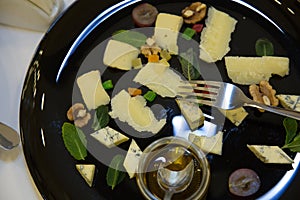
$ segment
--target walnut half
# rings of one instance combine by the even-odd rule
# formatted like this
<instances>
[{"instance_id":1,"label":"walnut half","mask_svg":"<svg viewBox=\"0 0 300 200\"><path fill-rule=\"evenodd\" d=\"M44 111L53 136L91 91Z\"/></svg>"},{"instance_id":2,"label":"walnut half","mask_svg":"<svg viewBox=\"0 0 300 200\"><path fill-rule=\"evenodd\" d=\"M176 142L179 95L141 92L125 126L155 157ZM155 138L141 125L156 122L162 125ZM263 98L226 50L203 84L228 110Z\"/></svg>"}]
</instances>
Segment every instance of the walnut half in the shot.
<instances>
[{"instance_id":1,"label":"walnut half","mask_svg":"<svg viewBox=\"0 0 300 200\"><path fill-rule=\"evenodd\" d=\"M275 95L276 95L276 90L274 90L268 81L262 80L264 81L260 81L259 86L255 84L250 85L249 88L250 95L252 96L254 101L270 106L277 106L279 105L279 101ZM258 109L262 112L264 112L264 110L260 109Z\"/></svg>"},{"instance_id":2,"label":"walnut half","mask_svg":"<svg viewBox=\"0 0 300 200\"><path fill-rule=\"evenodd\" d=\"M182 10L182 16L184 19L185 23L190 24L194 24L200 21L205 18L207 10L207 8L206 4L200 2L196 2L194 3L193 3L189 6Z\"/></svg>"},{"instance_id":3,"label":"walnut half","mask_svg":"<svg viewBox=\"0 0 300 200\"><path fill-rule=\"evenodd\" d=\"M67 117L70 121L74 121L75 126L80 127L82 127L88 124L89 120L91 119L91 115L87 111L82 103L75 103L75 104L71 106L67 112Z\"/></svg>"}]
</instances>

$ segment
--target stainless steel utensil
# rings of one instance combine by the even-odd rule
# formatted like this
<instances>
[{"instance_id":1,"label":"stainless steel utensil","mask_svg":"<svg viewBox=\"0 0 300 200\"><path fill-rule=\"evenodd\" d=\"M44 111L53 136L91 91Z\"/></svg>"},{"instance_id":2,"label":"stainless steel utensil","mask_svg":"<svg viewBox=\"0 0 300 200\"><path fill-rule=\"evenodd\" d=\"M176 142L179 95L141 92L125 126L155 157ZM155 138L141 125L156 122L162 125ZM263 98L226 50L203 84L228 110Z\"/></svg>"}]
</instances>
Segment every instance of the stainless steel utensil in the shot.
<instances>
[{"instance_id":1,"label":"stainless steel utensil","mask_svg":"<svg viewBox=\"0 0 300 200\"><path fill-rule=\"evenodd\" d=\"M244 106L248 106L257 108L261 109L298 120L300 120L300 112L299 112L278 107L268 106L254 101L249 98L243 93L241 89L236 86L232 84L223 82L211 81L194 80L189 82L195 91L196 90L198 92L179 92L179 95L182 95L182 99L193 102L200 103L206 105L212 106L227 110L233 109ZM184 89L188 86L179 86L180 88ZM201 98L195 98L195 96ZM192 96L194 98L188 98Z\"/></svg>"},{"instance_id":2,"label":"stainless steel utensil","mask_svg":"<svg viewBox=\"0 0 300 200\"><path fill-rule=\"evenodd\" d=\"M0 122L0 147L1 147L6 150L9 150L14 148L19 145L20 141L20 138L18 132L12 128L7 125Z\"/></svg>"}]
</instances>

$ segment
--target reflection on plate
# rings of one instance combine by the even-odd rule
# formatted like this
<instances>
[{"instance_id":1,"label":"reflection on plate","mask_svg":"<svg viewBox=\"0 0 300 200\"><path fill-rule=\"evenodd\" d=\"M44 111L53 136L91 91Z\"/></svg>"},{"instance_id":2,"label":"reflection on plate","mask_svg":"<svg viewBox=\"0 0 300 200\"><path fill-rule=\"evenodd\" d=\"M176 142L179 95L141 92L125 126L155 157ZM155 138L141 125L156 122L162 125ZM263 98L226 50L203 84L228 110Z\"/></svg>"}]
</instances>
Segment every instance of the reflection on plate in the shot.
<instances>
[{"instance_id":1,"label":"reflection on plate","mask_svg":"<svg viewBox=\"0 0 300 200\"><path fill-rule=\"evenodd\" d=\"M96 55L102 51L99 45L113 34L117 30L135 28L130 15L133 8L139 1L126 1L118 3L110 1L101 5L97 1L87 0L83 2L76 2L55 24L49 31L41 43L28 71L23 89L20 114L20 125L25 156L31 173L44 199L120 199L125 194L129 194L133 200L142 198L134 179L127 178L113 190L106 184L106 177L107 166L101 162L102 154L90 152L84 161L77 161L72 158L64 146L61 134L61 127L66 120L66 112L74 101L80 101L80 97L74 99L73 93L76 88L74 83L78 75L100 67L102 62L101 58ZM259 160L247 149L246 144L261 144L282 146L284 142L284 128L282 124L283 117L268 113L260 113L254 109L247 109L249 115L243 123L237 127L227 120L221 127L215 127L212 119L208 120L199 132L205 128L224 131L224 140L222 156L208 154L208 158L211 166L212 179L207 199L229 199L234 197L229 193L227 186L228 178L231 172L239 168L245 167L253 169L260 175L262 185L255 198L267 199L278 198L284 191L294 173L291 166L273 165L266 165ZM239 22L232 36L230 55L255 56L255 50L253 46L258 38L267 38L272 41L275 48L275 55L290 57L290 75L284 78L274 77L270 81L278 93L284 93L299 94L299 90L291 85L299 85L299 71L296 67L300 62L297 57L298 47L292 32L286 31L290 22L288 17L282 15L282 20L287 22L284 26L280 23L276 23L272 18L260 12L259 7L253 7L244 2L236 1L207 1L207 3L235 17ZM178 129L183 130L187 129L174 100L170 99L164 101L158 99L158 103L168 110L167 125L155 136L136 139L142 150L156 139L177 133ZM150 1L151 4L156 5L159 11L175 14L180 14L181 10L191 3L186 1ZM75 164L88 164L92 163L96 165L97 171L94 184L91 188L86 184L76 169ZM119 80L125 73L112 69L106 69L103 79ZM225 70L224 61L217 61L216 66L225 82L230 82ZM128 144L124 143L121 148L128 149ZM294 169L298 163L298 156L296 155ZM239 86L247 93L247 86ZM172 121L175 125L181 124L180 128L173 126ZM291 157L295 157L294 153L288 152ZM111 126L117 126L113 121ZM214 116L217 120L219 116ZM94 143L90 140L90 144Z\"/></svg>"}]
</instances>

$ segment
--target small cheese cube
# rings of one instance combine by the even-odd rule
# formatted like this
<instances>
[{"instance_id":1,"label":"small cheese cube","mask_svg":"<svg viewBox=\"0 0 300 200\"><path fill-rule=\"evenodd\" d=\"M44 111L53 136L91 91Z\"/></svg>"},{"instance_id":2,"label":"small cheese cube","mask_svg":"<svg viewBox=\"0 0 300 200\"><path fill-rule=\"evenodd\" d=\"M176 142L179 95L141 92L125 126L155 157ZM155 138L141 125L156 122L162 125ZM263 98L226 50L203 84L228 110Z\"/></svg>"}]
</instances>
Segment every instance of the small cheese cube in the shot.
<instances>
[{"instance_id":1,"label":"small cheese cube","mask_svg":"<svg viewBox=\"0 0 300 200\"><path fill-rule=\"evenodd\" d=\"M105 65L123 70L130 70L132 67L132 61L137 58L140 52L137 48L129 44L115 40L109 40L104 53L103 61Z\"/></svg>"},{"instance_id":2,"label":"small cheese cube","mask_svg":"<svg viewBox=\"0 0 300 200\"><path fill-rule=\"evenodd\" d=\"M280 94L275 96L279 99L280 103L284 108L289 109L290 109L300 112L300 96L298 95L290 95Z\"/></svg>"},{"instance_id":3,"label":"small cheese cube","mask_svg":"<svg viewBox=\"0 0 300 200\"><path fill-rule=\"evenodd\" d=\"M93 164L76 164L76 168L81 175L90 187L92 186L95 172L95 165Z\"/></svg>"},{"instance_id":4,"label":"small cheese cube","mask_svg":"<svg viewBox=\"0 0 300 200\"><path fill-rule=\"evenodd\" d=\"M132 178L135 176L139 162L139 160L142 154L142 152L136 142L132 138L132 140L127 152L123 165L128 173L130 178Z\"/></svg>"},{"instance_id":5,"label":"small cheese cube","mask_svg":"<svg viewBox=\"0 0 300 200\"><path fill-rule=\"evenodd\" d=\"M237 126L239 126L246 117L247 117L248 113L243 107L239 107L241 108L231 109L233 110L227 110L219 109L222 114L228 118L231 122Z\"/></svg>"},{"instance_id":6,"label":"small cheese cube","mask_svg":"<svg viewBox=\"0 0 300 200\"><path fill-rule=\"evenodd\" d=\"M247 146L255 155L258 158L263 162L265 163L282 164L290 164L294 162L280 147L276 146L258 145L247 145Z\"/></svg>"},{"instance_id":7,"label":"small cheese cube","mask_svg":"<svg viewBox=\"0 0 300 200\"><path fill-rule=\"evenodd\" d=\"M86 105L89 110L94 109L95 109L99 106L103 105L107 105L110 101L110 97L109 96L103 87L102 84L100 72L99 70L94 70L84 74L77 78L77 83L81 93L84 101Z\"/></svg>"},{"instance_id":8,"label":"small cheese cube","mask_svg":"<svg viewBox=\"0 0 300 200\"><path fill-rule=\"evenodd\" d=\"M199 136L192 133L190 133L188 137L189 141L190 141L196 145L203 151L209 153L217 154L218 155L222 155L223 139L223 132L221 131L217 131L219 132L215 135L210 137L203 136Z\"/></svg>"},{"instance_id":9,"label":"small cheese cube","mask_svg":"<svg viewBox=\"0 0 300 200\"><path fill-rule=\"evenodd\" d=\"M100 129L90 135L93 137L101 143L110 148L114 147L130 139L128 137L113 129L107 126L107 127Z\"/></svg>"}]
</instances>

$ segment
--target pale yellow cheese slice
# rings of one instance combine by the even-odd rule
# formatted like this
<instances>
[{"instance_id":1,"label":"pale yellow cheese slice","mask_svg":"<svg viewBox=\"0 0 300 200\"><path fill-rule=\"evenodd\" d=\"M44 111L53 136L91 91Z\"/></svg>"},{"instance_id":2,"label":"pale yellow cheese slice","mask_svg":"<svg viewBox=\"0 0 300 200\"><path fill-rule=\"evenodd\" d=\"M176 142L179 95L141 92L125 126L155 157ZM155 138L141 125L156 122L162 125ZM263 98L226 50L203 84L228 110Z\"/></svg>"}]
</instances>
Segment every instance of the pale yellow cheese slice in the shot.
<instances>
[{"instance_id":1,"label":"pale yellow cheese slice","mask_svg":"<svg viewBox=\"0 0 300 200\"><path fill-rule=\"evenodd\" d=\"M140 158L142 154L142 152L140 148L137 144L135 140L133 138L127 152L123 165L127 172L130 178L132 178L135 176L139 162Z\"/></svg>"},{"instance_id":2,"label":"pale yellow cheese slice","mask_svg":"<svg viewBox=\"0 0 300 200\"><path fill-rule=\"evenodd\" d=\"M211 153L219 155L222 155L223 139L223 132L221 131L217 131L219 132L215 135L210 137L204 136L199 136L192 133L190 133L188 137L189 141L190 141L195 144L203 151L207 153Z\"/></svg>"},{"instance_id":3,"label":"pale yellow cheese slice","mask_svg":"<svg viewBox=\"0 0 300 200\"><path fill-rule=\"evenodd\" d=\"M110 101L110 97L109 96L103 87L102 84L100 71L98 70L93 70L82 75L77 78L77 83L81 93L84 101L88 109L95 109L99 106L103 105L107 105Z\"/></svg>"},{"instance_id":4,"label":"pale yellow cheese slice","mask_svg":"<svg viewBox=\"0 0 300 200\"><path fill-rule=\"evenodd\" d=\"M227 110L219 109L222 114L227 118L234 124L237 126L239 126L242 122L248 115L248 112L242 107L234 109L230 110Z\"/></svg>"},{"instance_id":5,"label":"pale yellow cheese slice","mask_svg":"<svg viewBox=\"0 0 300 200\"><path fill-rule=\"evenodd\" d=\"M231 50L229 44L231 40L231 33L235 30L235 26L237 22L234 18L223 12L218 10L213 7L209 7L207 15L207 18L205 22L206 26L204 28L201 33L200 40L200 53L199 57L203 60L210 63L220 60Z\"/></svg>"},{"instance_id":6,"label":"pale yellow cheese slice","mask_svg":"<svg viewBox=\"0 0 300 200\"><path fill-rule=\"evenodd\" d=\"M283 94L279 94L275 96L279 99L281 105L285 108L294 110L300 112L300 96L298 95L291 95Z\"/></svg>"},{"instance_id":7,"label":"pale yellow cheese slice","mask_svg":"<svg viewBox=\"0 0 300 200\"><path fill-rule=\"evenodd\" d=\"M130 70L132 67L132 61L137 58L140 52L137 48L129 44L115 40L109 40L106 47L104 54L103 61L105 65L123 70Z\"/></svg>"},{"instance_id":8,"label":"pale yellow cheese slice","mask_svg":"<svg viewBox=\"0 0 300 200\"><path fill-rule=\"evenodd\" d=\"M76 168L81 175L89 186L92 187L94 177L95 173L95 168L96 168L94 164L76 164Z\"/></svg>"}]
</instances>

